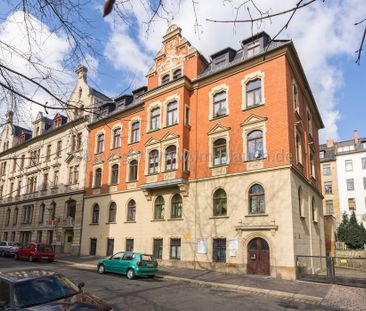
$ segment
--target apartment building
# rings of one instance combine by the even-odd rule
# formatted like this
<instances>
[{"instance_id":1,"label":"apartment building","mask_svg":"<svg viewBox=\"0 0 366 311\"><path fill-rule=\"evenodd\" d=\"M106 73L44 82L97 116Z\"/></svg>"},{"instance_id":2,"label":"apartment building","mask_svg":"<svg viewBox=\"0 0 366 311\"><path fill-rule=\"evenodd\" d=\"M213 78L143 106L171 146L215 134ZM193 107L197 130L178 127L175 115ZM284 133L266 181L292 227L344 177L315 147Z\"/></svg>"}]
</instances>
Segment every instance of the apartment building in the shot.
<instances>
[{"instance_id":1,"label":"apartment building","mask_svg":"<svg viewBox=\"0 0 366 311\"><path fill-rule=\"evenodd\" d=\"M182 36L180 27L171 25L163 38L163 46L152 61L153 65L147 74L147 85L122 96L100 107L99 116L89 126L89 143L81 255L108 256L119 250L132 250L151 253L166 265L212 269L222 271L272 275L279 278L295 279L296 255L325 255L325 250L320 171L318 130L323 124L293 43L287 40L273 40L264 32L242 41L240 49L226 48L212 55L209 62Z\"/></svg>"},{"instance_id":2,"label":"apartment building","mask_svg":"<svg viewBox=\"0 0 366 311\"><path fill-rule=\"evenodd\" d=\"M54 245L57 252L79 254L81 238L83 199L84 193L88 135L88 113L95 106L101 104L109 98L91 88L87 83L87 69L80 65L76 71L77 75L76 85L68 101L70 109L66 110L67 116L58 113L51 119L45 116L40 112L33 123L33 129L22 128L14 123L12 111L7 113L7 122L3 129L0 139L0 239L24 243L29 242L46 242Z\"/></svg>"}]
</instances>

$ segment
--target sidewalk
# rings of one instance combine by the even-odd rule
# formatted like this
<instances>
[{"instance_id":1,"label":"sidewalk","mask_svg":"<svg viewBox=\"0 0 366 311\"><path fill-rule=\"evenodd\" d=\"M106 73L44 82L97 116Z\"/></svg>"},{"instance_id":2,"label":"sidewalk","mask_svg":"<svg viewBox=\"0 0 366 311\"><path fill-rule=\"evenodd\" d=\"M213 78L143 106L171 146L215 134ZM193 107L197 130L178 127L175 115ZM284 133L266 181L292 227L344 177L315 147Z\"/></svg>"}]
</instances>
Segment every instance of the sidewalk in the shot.
<instances>
[{"instance_id":1,"label":"sidewalk","mask_svg":"<svg viewBox=\"0 0 366 311\"><path fill-rule=\"evenodd\" d=\"M199 286L205 286L243 292L268 295L286 299L292 299L299 300L315 304L327 305L345 310L366 310L366 289L340 286L335 285L305 282L281 280L263 276L257 276L241 274L233 274L217 272L206 270L197 270L181 268L175 268L164 266L159 266L159 270L157 277L176 281L193 283ZM68 256L62 256L56 261L58 262L70 265L80 269L96 270L96 265L99 259L93 256L78 257Z\"/></svg>"}]
</instances>

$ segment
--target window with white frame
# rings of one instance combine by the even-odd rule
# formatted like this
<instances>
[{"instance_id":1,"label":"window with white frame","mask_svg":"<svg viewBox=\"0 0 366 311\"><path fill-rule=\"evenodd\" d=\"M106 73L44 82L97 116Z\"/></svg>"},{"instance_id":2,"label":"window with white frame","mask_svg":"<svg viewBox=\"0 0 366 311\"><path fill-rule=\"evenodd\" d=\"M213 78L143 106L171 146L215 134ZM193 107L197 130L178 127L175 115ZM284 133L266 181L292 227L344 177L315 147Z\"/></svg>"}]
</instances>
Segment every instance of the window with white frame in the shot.
<instances>
[{"instance_id":1,"label":"window with white frame","mask_svg":"<svg viewBox=\"0 0 366 311\"><path fill-rule=\"evenodd\" d=\"M111 185L115 185L118 184L119 172L119 165L117 164L113 164L111 168Z\"/></svg>"},{"instance_id":2,"label":"window with white frame","mask_svg":"<svg viewBox=\"0 0 366 311\"><path fill-rule=\"evenodd\" d=\"M182 70L179 68L177 69L173 72L173 79L177 79L181 77L182 75Z\"/></svg>"},{"instance_id":3,"label":"window with white frame","mask_svg":"<svg viewBox=\"0 0 366 311\"><path fill-rule=\"evenodd\" d=\"M183 166L184 171L187 171L185 172L189 171L189 161L190 163L189 155L189 151L185 150L184 153L184 159L183 163L184 167Z\"/></svg>"},{"instance_id":4,"label":"window with white frame","mask_svg":"<svg viewBox=\"0 0 366 311\"><path fill-rule=\"evenodd\" d=\"M361 158L362 169L366 169L366 157L362 157L364 158Z\"/></svg>"},{"instance_id":5,"label":"window with white frame","mask_svg":"<svg viewBox=\"0 0 366 311\"><path fill-rule=\"evenodd\" d=\"M161 108L157 107L151 110L150 123L150 130L155 130L160 128L160 109Z\"/></svg>"},{"instance_id":6,"label":"window with white frame","mask_svg":"<svg viewBox=\"0 0 366 311\"><path fill-rule=\"evenodd\" d=\"M333 200L326 200L326 214L331 215L332 215L334 211L333 210Z\"/></svg>"},{"instance_id":7,"label":"window with white frame","mask_svg":"<svg viewBox=\"0 0 366 311\"><path fill-rule=\"evenodd\" d=\"M227 164L227 145L226 140L227 139L222 138L215 140L213 143L213 166L218 166Z\"/></svg>"},{"instance_id":8,"label":"window with white frame","mask_svg":"<svg viewBox=\"0 0 366 311\"><path fill-rule=\"evenodd\" d=\"M174 102L170 102L167 106L167 126L171 126L177 124L178 122L178 106L177 101L172 101Z\"/></svg>"},{"instance_id":9,"label":"window with white frame","mask_svg":"<svg viewBox=\"0 0 366 311\"><path fill-rule=\"evenodd\" d=\"M307 115L307 124L308 132L311 136L312 134L312 121L310 112L308 112Z\"/></svg>"},{"instance_id":10,"label":"window with white frame","mask_svg":"<svg viewBox=\"0 0 366 311\"><path fill-rule=\"evenodd\" d=\"M354 179L352 178L346 180L347 187L347 191L353 191L354 189Z\"/></svg>"},{"instance_id":11,"label":"window with white frame","mask_svg":"<svg viewBox=\"0 0 366 311\"><path fill-rule=\"evenodd\" d=\"M263 152L263 134L261 130L254 130L247 135L247 140L248 160L253 160L262 158L264 153Z\"/></svg>"},{"instance_id":12,"label":"window with white frame","mask_svg":"<svg viewBox=\"0 0 366 311\"><path fill-rule=\"evenodd\" d=\"M302 137L300 130L296 128L295 140L296 148L296 159L297 163L303 164L302 163Z\"/></svg>"},{"instance_id":13,"label":"window with white frame","mask_svg":"<svg viewBox=\"0 0 366 311\"><path fill-rule=\"evenodd\" d=\"M293 86L293 99L294 109L297 110L299 109L299 103L298 88L296 83L294 81Z\"/></svg>"},{"instance_id":14,"label":"window with white frame","mask_svg":"<svg viewBox=\"0 0 366 311\"><path fill-rule=\"evenodd\" d=\"M227 98L226 100L227 95L226 91L222 91L213 95L213 117L218 117L222 116L227 115Z\"/></svg>"},{"instance_id":15,"label":"window with white frame","mask_svg":"<svg viewBox=\"0 0 366 311\"><path fill-rule=\"evenodd\" d=\"M300 186L298 189L298 203L299 215L302 219L304 217L303 206L302 190Z\"/></svg>"},{"instance_id":16,"label":"window with white frame","mask_svg":"<svg viewBox=\"0 0 366 311\"><path fill-rule=\"evenodd\" d=\"M324 176L328 176L331 175L331 168L330 164L323 164L323 174Z\"/></svg>"},{"instance_id":17,"label":"window with white frame","mask_svg":"<svg viewBox=\"0 0 366 311\"><path fill-rule=\"evenodd\" d=\"M170 145L172 146L167 147L165 151L165 171L171 171L176 170L177 162L177 149L175 145Z\"/></svg>"},{"instance_id":18,"label":"window with white frame","mask_svg":"<svg viewBox=\"0 0 366 311\"><path fill-rule=\"evenodd\" d=\"M345 171L353 171L353 161L351 160L345 160Z\"/></svg>"},{"instance_id":19,"label":"window with white frame","mask_svg":"<svg viewBox=\"0 0 366 311\"><path fill-rule=\"evenodd\" d=\"M310 176L315 178L315 168L314 151L311 149L313 148L310 148L309 163L309 170Z\"/></svg>"},{"instance_id":20,"label":"window with white frame","mask_svg":"<svg viewBox=\"0 0 366 311\"><path fill-rule=\"evenodd\" d=\"M117 128L113 130L113 143L112 148L119 148L121 145L121 128Z\"/></svg>"},{"instance_id":21,"label":"window with white frame","mask_svg":"<svg viewBox=\"0 0 366 311\"><path fill-rule=\"evenodd\" d=\"M154 174L158 173L159 161L159 154L158 150L154 149L149 152L148 174Z\"/></svg>"},{"instance_id":22,"label":"window with white frame","mask_svg":"<svg viewBox=\"0 0 366 311\"><path fill-rule=\"evenodd\" d=\"M330 181L326 181L328 182L324 182L324 190L325 194L332 194L332 182Z\"/></svg>"},{"instance_id":23,"label":"window with white frame","mask_svg":"<svg viewBox=\"0 0 366 311\"><path fill-rule=\"evenodd\" d=\"M97 168L95 171L94 187L101 187L102 177L102 170L101 168Z\"/></svg>"},{"instance_id":24,"label":"window with white frame","mask_svg":"<svg viewBox=\"0 0 366 311\"><path fill-rule=\"evenodd\" d=\"M139 141L140 139L140 122L138 121L136 121L132 123L131 128L131 143L135 143Z\"/></svg>"},{"instance_id":25,"label":"window with white frame","mask_svg":"<svg viewBox=\"0 0 366 311\"><path fill-rule=\"evenodd\" d=\"M131 181L136 181L138 177L138 161L136 159L129 161L129 176L128 181L133 182Z\"/></svg>"},{"instance_id":26,"label":"window with white frame","mask_svg":"<svg viewBox=\"0 0 366 311\"><path fill-rule=\"evenodd\" d=\"M161 77L161 84L164 84L170 81L170 77L169 73L164 75Z\"/></svg>"},{"instance_id":27,"label":"window with white frame","mask_svg":"<svg viewBox=\"0 0 366 311\"><path fill-rule=\"evenodd\" d=\"M256 80L249 81L246 85L246 100L247 106L248 108L262 104L262 100L261 79L254 79Z\"/></svg>"}]
</instances>

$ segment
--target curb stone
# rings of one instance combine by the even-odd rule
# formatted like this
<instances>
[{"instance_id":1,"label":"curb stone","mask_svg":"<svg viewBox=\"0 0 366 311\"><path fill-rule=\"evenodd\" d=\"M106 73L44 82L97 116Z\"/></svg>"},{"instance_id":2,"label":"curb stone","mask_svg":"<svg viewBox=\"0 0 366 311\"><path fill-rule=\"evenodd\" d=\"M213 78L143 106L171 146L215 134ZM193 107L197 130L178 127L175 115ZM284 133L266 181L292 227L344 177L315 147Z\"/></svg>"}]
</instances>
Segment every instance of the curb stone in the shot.
<instances>
[{"instance_id":1,"label":"curb stone","mask_svg":"<svg viewBox=\"0 0 366 311\"><path fill-rule=\"evenodd\" d=\"M218 283L207 281L197 280L180 277L165 275L157 275L158 278L183 282L215 288L219 288L226 289L234 291L243 292L249 293L262 294L274 297L288 299L292 299L315 304L321 304L324 298L307 295L292 293L281 291L265 289L232 284L222 283ZM93 264L76 263L62 260L58 260L57 262L88 270L95 269L97 267Z\"/></svg>"}]
</instances>

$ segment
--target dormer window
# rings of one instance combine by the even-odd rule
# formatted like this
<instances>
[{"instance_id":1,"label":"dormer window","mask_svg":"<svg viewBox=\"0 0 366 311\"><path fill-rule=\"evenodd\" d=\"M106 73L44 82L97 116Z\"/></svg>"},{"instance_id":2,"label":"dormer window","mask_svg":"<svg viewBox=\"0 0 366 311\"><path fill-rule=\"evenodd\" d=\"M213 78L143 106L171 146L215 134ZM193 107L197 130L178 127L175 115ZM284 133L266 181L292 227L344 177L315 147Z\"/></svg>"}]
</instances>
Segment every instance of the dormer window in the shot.
<instances>
[{"instance_id":1,"label":"dormer window","mask_svg":"<svg viewBox=\"0 0 366 311\"><path fill-rule=\"evenodd\" d=\"M181 77L182 75L182 70L180 69L178 69L174 71L173 74L173 79L177 79Z\"/></svg>"},{"instance_id":2,"label":"dormer window","mask_svg":"<svg viewBox=\"0 0 366 311\"><path fill-rule=\"evenodd\" d=\"M227 54L226 54L219 56L213 60L214 65L217 66L225 64L227 59Z\"/></svg>"},{"instance_id":3,"label":"dormer window","mask_svg":"<svg viewBox=\"0 0 366 311\"><path fill-rule=\"evenodd\" d=\"M250 57L251 57L259 53L260 49L260 44L259 40L255 40L257 41L254 41L248 44L247 49L247 56Z\"/></svg>"},{"instance_id":4,"label":"dormer window","mask_svg":"<svg viewBox=\"0 0 366 311\"><path fill-rule=\"evenodd\" d=\"M166 74L162 76L161 80L161 84L165 84L165 83L169 82L170 78L169 74Z\"/></svg>"},{"instance_id":5,"label":"dormer window","mask_svg":"<svg viewBox=\"0 0 366 311\"><path fill-rule=\"evenodd\" d=\"M53 122L54 124L54 128L60 127L61 125L61 117L56 117L58 118L55 118Z\"/></svg>"}]
</instances>

